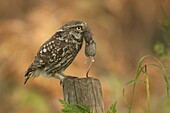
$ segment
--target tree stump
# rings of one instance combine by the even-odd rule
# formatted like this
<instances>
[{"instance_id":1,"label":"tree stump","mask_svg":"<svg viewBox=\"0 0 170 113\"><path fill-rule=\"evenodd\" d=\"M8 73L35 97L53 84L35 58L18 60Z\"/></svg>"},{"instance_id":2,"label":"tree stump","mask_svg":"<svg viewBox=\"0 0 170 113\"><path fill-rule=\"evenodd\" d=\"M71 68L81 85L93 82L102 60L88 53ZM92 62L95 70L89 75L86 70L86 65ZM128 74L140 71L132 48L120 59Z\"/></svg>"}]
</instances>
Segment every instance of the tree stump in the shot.
<instances>
[{"instance_id":1,"label":"tree stump","mask_svg":"<svg viewBox=\"0 0 170 113\"><path fill-rule=\"evenodd\" d=\"M67 103L78 104L89 106L92 112L95 113L104 113L104 106L102 98L102 90L101 85L99 80L94 78L73 78L67 77L69 78L65 78L63 82L63 93L64 99Z\"/></svg>"}]
</instances>

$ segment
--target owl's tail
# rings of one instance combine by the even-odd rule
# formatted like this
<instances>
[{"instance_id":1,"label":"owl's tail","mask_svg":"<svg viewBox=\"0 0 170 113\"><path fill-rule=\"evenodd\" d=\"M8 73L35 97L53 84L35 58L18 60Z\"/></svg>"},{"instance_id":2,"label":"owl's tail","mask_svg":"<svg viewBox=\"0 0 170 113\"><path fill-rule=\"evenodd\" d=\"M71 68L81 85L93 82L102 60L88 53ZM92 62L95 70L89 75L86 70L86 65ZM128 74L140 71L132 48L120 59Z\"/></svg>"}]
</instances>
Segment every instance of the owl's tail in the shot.
<instances>
[{"instance_id":1,"label":"owl's tail","mask_svg":"<svg viewBox=\"0 0 170 113\"><path fill-rule=\"evenodd\" d=\"M30 68L26 71L24 84L26 84L32 74L32 70Z\"/></svg>"}]
</instances>

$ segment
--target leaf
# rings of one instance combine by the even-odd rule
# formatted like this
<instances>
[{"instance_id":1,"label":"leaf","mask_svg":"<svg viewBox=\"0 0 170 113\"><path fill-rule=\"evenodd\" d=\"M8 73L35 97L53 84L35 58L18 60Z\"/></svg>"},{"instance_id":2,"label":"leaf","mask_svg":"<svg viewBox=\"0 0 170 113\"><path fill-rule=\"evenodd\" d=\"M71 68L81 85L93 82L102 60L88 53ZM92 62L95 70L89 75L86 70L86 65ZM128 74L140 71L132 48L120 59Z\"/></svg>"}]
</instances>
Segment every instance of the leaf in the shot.
<instances>
[{"instance_id":1,"label":"leaf","mask_svg":"<svg viewBox=\"0 0 170 113\"><path fill-rule=\"evenodd\" d=\"M154 46L154 50L156 53L160 58L166 55L166 49L164 44L160 42L157 42Z\"/></svg>"},{"instance_id":2,"label":"leaf","mask_svg":"<svg viewBox=\"0 0 170 113\"><path fill-rule=\"evenodd\" d=\"M108 112L106 113L116 113L117 109L116 111L117 100L114 104L112 104Z\"/></svg>"},{"instance_id":3,"label":"leaf","mask_svg":"<svg viewBox=\"0 0 170 113\"><path fill-rule=\"evenodd\" d=\"M63 100L59 99L60 103L63 105L62 112L65 113L93 113L89 110L91 109L87 106L78 104L69 104Z\"/></svg>"},{"instance_id":4,"label":"leaf","mask_svg":"<svg viewBox=\"0 0 170 113\"><path fill-rule=\"evenodd\" d=\"M128 109L130 109L130 106L127 101L125 93L125 89L123 89L123 99Z\"/></svg>"},{"instance_id":5,"label":"leaf","mask_svg":"<svg viewBox=\"0 0 170 113\"><path fill-rule=\"evenodd\" d=\"M127 85L130 84L138 82L145 82L142 80L129 80L131 81L127 82Z\"/></svg>"}]
</instances>

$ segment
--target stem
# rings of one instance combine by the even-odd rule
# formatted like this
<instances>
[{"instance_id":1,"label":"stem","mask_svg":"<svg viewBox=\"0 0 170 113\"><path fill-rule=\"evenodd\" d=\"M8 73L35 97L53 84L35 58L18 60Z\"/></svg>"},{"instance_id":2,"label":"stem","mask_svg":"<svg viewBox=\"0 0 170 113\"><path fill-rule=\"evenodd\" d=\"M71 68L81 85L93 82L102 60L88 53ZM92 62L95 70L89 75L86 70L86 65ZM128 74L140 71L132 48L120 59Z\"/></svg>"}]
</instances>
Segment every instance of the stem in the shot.
<instances>
[{"instance_id":1,"label":"stem","mask_svg":"<svg viewBox=\"0 0 170 113\"><path fill-rule=\"evenodd\" d=\"M146 88L147 100L148 108L147 109L147 113L151 113L150 106L150 97L149 84L149 78L147 72L147 66L145 64L145 68L144 77L145 75Z\"/></svg>"},{"instance_id":2,"label":"stem","mask_svg":"<svg viewBox=\"0 0 170 113\"><path fill-rule=\"evenodd\" d=\"M135 91L136 83L136 81L133 86L133 89L131 98L130 105L128 109L129 109L129 113L131 113L131 111L133 100Z\"/></svg>"}]
</instances>

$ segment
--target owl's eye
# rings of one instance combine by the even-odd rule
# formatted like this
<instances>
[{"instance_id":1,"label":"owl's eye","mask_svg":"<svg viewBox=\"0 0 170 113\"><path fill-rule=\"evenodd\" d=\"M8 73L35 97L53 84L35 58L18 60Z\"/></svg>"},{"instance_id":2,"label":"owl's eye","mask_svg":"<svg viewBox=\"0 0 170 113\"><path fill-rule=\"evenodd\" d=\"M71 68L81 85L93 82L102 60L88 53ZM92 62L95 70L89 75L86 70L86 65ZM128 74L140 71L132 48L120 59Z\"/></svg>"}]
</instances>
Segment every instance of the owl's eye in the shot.
<instances>
[{"instance_id":1,"label":"owl's eye","mask_svg":"<svg viewBox=\"0 0 170 113\"><path fill-rule=\"evenodd\" d=\"M80 26L76 27L76 30L82 30L82 28L83 27Z\"/></svg>"}]
</instances>

